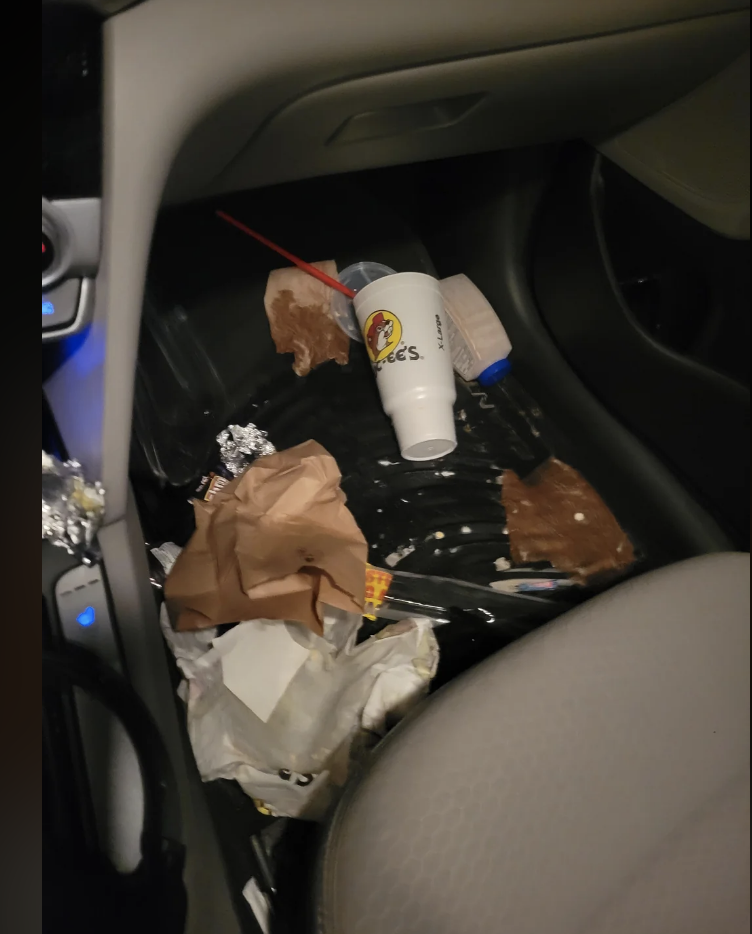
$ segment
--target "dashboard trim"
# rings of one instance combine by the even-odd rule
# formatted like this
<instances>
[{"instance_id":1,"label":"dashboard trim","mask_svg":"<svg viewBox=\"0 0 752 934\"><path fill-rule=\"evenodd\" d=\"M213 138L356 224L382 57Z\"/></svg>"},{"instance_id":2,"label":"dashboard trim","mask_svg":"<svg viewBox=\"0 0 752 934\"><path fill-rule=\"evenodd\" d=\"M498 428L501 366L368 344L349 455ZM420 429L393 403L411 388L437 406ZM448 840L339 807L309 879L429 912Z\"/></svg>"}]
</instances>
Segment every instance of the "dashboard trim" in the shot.
<instances>
[{"instance_id":1,"label":"dashboard trim","mask_svg":"<svg viewBox=\"0 0 752 934\"><path fill-rule=\"evenodd\" d=\"M56 341L81 331L90 323L94 307L95 283L93 278L84 277L81 281L81 286L75 318L70 324L62 328L56 329L42 330L42 343Z\"/></svg>"}]
</instances>

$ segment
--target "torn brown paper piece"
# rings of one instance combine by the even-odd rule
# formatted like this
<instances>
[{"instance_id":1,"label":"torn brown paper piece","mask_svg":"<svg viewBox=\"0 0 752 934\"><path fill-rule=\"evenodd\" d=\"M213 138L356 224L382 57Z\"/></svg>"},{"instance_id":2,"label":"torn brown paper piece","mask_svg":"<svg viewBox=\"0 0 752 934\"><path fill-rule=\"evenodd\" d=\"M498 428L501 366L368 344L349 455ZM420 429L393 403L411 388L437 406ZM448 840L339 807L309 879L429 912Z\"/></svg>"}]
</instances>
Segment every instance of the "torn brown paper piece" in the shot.
<instances>
[{"instance_id":1,"label":"torn brown paper piece","mask_svg":"<svg viewBox=\"0 0 752 934\"><path fill-rule=\"evenodd\" d=\"M341 475L333 457L316 441L308 441L293 448L258 459L247 471L216 494L210 502L194 500L196 531L177 560L165 583L165 596L172 623L178 631L201 629L219 624L259 618L298 621L321 635L324 604L357 613L363 612L367 543L348 508L340 484Z\"/></svg>"},{"instance_id":2,"label":"torn brown paper piece","mask_svg":"<svg viewBox=\"0 0 752 934\"><path fill-rule=\"evenodd\" d=\"M505 509L512 558L515 565L525 565L547 560L554 568L572 573L576 583L583 583L597 574L627 568L634 560L633 546L613 515L596 491L575 469L555 458L551 458L523 482L513 470L505 470L502 479L502 503Z\"/></svg>"},{"instance_id":3,"label":"torn brown paper piece","mask_svg":"<svg viewBox=\"0 0 752 934\"><path fill-rule=\"evenodd\" d=\"M266 311L277 353L294 353L293 371L299 376L307 375L313 368L330 359L341 365L346 364L349 358L349 339L331 315L332 288L295 267L273 270L269 275L264 300ZM334 279L338 278L335 261L324 261L311 264Z\"/></svg>"}]
</instances>

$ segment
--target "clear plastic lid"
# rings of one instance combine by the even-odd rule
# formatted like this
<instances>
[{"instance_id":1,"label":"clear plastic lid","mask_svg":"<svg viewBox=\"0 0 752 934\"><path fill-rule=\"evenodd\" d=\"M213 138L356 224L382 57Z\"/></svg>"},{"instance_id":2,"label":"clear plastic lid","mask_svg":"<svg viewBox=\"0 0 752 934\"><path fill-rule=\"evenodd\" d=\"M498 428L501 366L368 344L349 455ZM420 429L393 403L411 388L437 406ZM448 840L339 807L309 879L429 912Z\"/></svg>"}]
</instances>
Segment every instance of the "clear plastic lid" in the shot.
<instances>
[{"instance_id":1,"label":"clear plastic lid","mask_svg":"<svg viewBox=\"0 0 752 934\"><path fill-rule=\"evenodd\" d=\"M375 262L364 261L353 264L338 273L338 280L356 293L372 282L384 277L395 274L395 270ZM352 339L362 343L363 339L355 314L352 301L342 293L334 291L331 306L331 314L345 333Z\"/></svg>"}]
</instances>

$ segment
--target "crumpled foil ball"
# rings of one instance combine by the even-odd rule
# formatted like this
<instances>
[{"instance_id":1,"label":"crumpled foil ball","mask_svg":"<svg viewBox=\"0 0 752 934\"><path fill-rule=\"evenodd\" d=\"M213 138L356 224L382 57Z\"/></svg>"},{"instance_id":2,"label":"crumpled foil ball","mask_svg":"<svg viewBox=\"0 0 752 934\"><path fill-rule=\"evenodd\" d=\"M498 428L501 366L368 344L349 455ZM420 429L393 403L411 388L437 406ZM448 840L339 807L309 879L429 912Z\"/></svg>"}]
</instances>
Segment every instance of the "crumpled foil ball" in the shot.
<instances>
[{"instance_id":1,"label":"crumpled foil ball","mask_svg":"<svg viewBox=\"0 0 752 934\"><path fill-rule=\"evenodd\" d=\"M64 547L70 554L79 556L85 560L104 516L105 492L101 483L86 481L80 464L74 460L63 462L42 450L42 538L57 546Z\"/></svg>"},{"instance_id":2,"label":"crumpled foil ball","mask_svg":"<svg viewBox=\"0 0 752 934\"><path fill-rule=\"evenodd\" d=\"M244 426L230 425L218 435L216 439L219 446L221 460L225 467L236 477L243 473L248 466L250 458L257 456L263 456L275 453L277 448L267 439L267 433L258 428L252 422Z\"/></svg>"}]
</instances>

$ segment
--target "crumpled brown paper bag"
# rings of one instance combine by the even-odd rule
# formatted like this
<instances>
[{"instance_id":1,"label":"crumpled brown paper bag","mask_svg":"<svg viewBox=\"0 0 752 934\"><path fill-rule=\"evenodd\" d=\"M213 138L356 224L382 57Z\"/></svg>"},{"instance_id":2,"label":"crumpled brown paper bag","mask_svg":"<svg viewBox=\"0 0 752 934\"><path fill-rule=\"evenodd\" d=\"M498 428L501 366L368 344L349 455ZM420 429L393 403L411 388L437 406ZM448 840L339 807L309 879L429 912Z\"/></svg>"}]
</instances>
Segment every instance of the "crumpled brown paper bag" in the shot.
<instances>
[{"instance_id":1,"label":"crumpled brown paper bag","mask_svg":"<svg viewBox=\"0 0 752 934\"><path fill-rule=\"evenodd\" d=\"M322 633L322 603L353 612L363 611L367 544L349 509L340 486L341 475L333 457L316 441L308 441L293 448L260 458L241 476L227 485L209 502L194 500L196 531L177 560L164 585L169 614L177 631L194 630L236 621L260 618L300 621L318 634Z\"/></svg>"}]
</instances>

